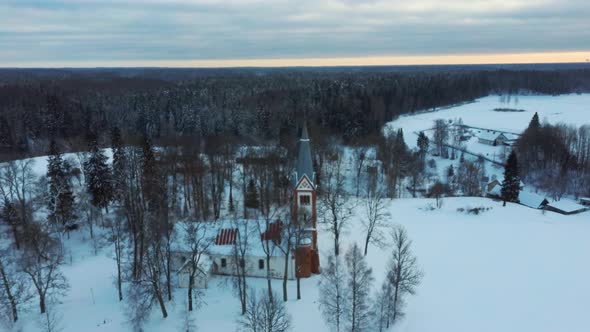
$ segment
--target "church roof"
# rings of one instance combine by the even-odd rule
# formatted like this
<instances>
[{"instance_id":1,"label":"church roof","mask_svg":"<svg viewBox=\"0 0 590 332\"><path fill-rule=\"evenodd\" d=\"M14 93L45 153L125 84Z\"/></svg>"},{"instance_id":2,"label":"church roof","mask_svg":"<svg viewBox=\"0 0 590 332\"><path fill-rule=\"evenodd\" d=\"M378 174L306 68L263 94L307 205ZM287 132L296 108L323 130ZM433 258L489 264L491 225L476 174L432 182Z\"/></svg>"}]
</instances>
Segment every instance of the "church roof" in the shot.
<instances>
[{"instance_id":1,"label":"church roof","mask_svg":"<svg viewBox=\"0 0 590 332\"><path fill-rule=\"evenodd\" d=\"M306 124L304 123L301 136L299 143L298 154L296 166L296 172L295 185L305 174L309 179L310 181L314 182L314 175L312 159L310 147L310 141Z\"/></svg>"}]
</instances>

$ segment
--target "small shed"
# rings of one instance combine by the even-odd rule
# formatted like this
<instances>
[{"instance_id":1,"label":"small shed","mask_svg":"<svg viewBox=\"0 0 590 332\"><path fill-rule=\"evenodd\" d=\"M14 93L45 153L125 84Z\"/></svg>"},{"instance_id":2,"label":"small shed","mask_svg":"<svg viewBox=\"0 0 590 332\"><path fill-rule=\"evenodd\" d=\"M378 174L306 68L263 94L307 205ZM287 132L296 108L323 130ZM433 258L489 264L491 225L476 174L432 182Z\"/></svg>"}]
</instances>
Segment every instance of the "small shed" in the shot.
<instances>
[{"instance_id":1,"label":"small shed","mask_svg":"<svg viewBox=\"0 0 590 332\"><path fill-rule=\"evenodd\" d=\"M499 178L496 178L486 184L486 193L488 197L496 198L500 198L501 196L501 191L502 187L503 177ZM520 190L523 190L524 186L525 186L523 182L521 180L520 185Z\"/></svg>"},{"instance_id":2,"label":"small shed","mask_svg":"<svg viewBox=\"0 0 590 332\"><path fill-rule=\"evenodd\" d=\"M519 203L525 206L527 206L536 209L542 209L546 207L549 202L544 196L532 192L526 191L521 191L519 194Z\"/></svg>"},{"instance_id":3,"label":"small shed","mask_svg":"<svg viewBox=\"0 0 590 332\"><path fill-rule=\"evenodd\" d=\"M552 202L548 204L545 208L547 210L566 215L570 215L580 213L588 210L590 207L579 204L574 201L566 199L561 200Z\"/></svg>"},{"instance_id":4,"label":"small shed","mask_svg":"<svg viewBox=\"0 0 590 332\"><path fill-rule=\"evenodd\" d=\"M590 197L582 197L579 199L579 203L584 206L590 207Z\"/></svg>"},{"instance_id":5,"label":"small shed","mask_svg":"<svg viewBox=\"0 0 590 332\"><path fill-rule=\"evenodd\" d=\"M483 144L495 146L503 144L508 140L506 136L503 133L494 131L485 131L478 136L478 142Z\"/></svg>"},{"instance_id":6,"label":"small shed","mask_svg":"<svg viewBox=\"0 0 590 332\"><path fill-rule=\"evenodd\" d=\"M194 288L201 289L206 289L208 286L209 272L211 268L211 261L207 255L203 255L202 258L203 261L199 263L195 277L194 284ZM182 266L177 272L178 282L178 287L183 288L188 288L189 286L191 271L191 264L190 260L186 260L186 262Z\"/></svg>"}]
</instances>

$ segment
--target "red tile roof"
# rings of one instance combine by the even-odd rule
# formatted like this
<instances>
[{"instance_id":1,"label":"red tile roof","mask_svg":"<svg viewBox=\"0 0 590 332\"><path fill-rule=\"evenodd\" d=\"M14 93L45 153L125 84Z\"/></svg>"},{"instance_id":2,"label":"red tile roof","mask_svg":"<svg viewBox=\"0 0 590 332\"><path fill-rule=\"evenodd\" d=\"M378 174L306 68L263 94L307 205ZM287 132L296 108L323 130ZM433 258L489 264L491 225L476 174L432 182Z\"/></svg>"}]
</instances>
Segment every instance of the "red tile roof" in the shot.
<instances>
[{"instance_id":1,"label":"red tile roof","mask_svg":"<svg viewBox=\"0 0 590 332\"><path fill-rule=\"evenodd\" d=\"M261 239L264 240L272 240L277 243L281 242L280 241L281 234L282 228L282 223L281 221L277 221L273 223L270 223L268 228L265 232L261 234Z\"/></svg>"},{"instance_id":2,"label":"red tile roof","mask_svg":"<svg viewBox=\"0 0 590 332\"><path fill-rule=\"evenodd\" d=\"M215 244L218 245L231 245L235 244L236 239L238 230L234 228L235 229L221 229L218 233L216 237Z\"/></svg>"}]
</instances>

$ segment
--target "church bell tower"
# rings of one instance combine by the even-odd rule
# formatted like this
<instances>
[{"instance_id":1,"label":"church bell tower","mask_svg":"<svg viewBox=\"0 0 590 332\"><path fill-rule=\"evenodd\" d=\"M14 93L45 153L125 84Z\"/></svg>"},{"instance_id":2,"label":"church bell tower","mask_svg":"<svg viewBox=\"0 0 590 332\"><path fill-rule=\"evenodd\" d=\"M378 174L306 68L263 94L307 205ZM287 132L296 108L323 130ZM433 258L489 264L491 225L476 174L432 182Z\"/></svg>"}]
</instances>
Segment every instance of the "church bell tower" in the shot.
<instances>
[{"instance_id":1,"label":"church bell tower","mask_svg":"<svg viewBox=\"0 0 590 332\"><path fill-rule=\"evenodd\" d=\"M301 136L299 141L297 161L293 179L293 218L292 222L297 224L303 231L296 248L296 263L297 269L296 273L298 277L308 277L313 273L319 273L319 253L317 243L317 213L316 209L317 193L316 181L312 160L310 146L310 141L306 124L304 123Z\"/></svg>"}]
</instances>

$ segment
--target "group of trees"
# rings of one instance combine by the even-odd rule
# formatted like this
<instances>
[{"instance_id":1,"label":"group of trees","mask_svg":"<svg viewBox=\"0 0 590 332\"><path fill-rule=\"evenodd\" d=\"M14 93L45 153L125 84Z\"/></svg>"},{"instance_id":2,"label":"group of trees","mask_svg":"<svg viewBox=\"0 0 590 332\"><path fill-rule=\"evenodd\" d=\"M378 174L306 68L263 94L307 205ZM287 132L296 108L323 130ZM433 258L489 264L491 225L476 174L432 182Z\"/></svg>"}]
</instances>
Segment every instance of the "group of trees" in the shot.
<instances>
[{"instance_id":1,"label":"group of trees","mask_svg":"<svg viewBox=\"0 0 590 332\"><path fill-rule=\"evenodd\" d=\"M374 280L373 273L360 249L356 244L352 245L343 257L332 255L328 256L328 260L324 266L319 284L320 293L319 306L326 322L336 331L358 331L375 330L384 331L397 322L403 317L405 301L408 295L414 294L416 288L419 284L423 275L417 264L416 258L411 251L411 242L408 238L406 230L399 226L392 230L392 255L387 264L388 268L382 286L373 297L371 293Z\"/></svg>"},{"instance_id":2,"label":"group of trees","mask_svg":"<svg viewBox=\"0 0 590 332\"><path fill-rule=\"evenodd\" d=\"M71 159L64 159L56 140L51 139L47 152L47 171L45 176L38 177L33 171L34 163L32 159L16 160L4 164L0 170L0 192L3 204L1 216L3 221L11 230L11 238L5 238L0 241L3 245L0 266L3 284L0 299L3 308L10 308L10 314L3 313L9 321L16 322L23 304L29 301L36 295L41 313L47 316L43 326L48 330L55 326L53 315L49 313L51 304L58 302L68 289L68 283L61 271L65 256L62 240L62 234L79 228L78 222L81 218L80 207L86 207L83 202L87 198L90 202L90 209L100 210L107 207L112 198L111 190L104 190L105 185L110 186L110 169L103 151L97 148L92 149L82 164L88 187L77 190L81 197L76 197L73 180L81 175L81 169L76 167Z\"/></svg>"},{"instance_id":3,"label":"group of trees","mask_svg":"<svg viewBox=\"0 0 590 332\"><path fill-rule=\"evenodd\" d=\"M552 125L547 123L540 123L538 115L535 113L528 127L519 138L516 145L516 151L520 167L521 176L526 182L534 185L549 193L553 199L559 199L565 194L570 194L577 197L590 195L590 125L572 126L561 124Z\"/></svg>"},{"instance_id":4,"label":"group of trees","mask_svg":"<svg viewBox=\"0 0 590 332\"><path fill-rule=\"evenodd\" d=\"M55 152L49 156L49 180L38 178L33 174L33 160L20 160L7 163L0 170L0 192L4 204L2 210L2 221L11 229L10 237L0 238L0 318L8 324L17 324L21 312L25 310L26 304L36 300L40 313L45 316L44 327L51 330L55 325L52 312L52 305L58 302L70 287L61 270L66 256L61 241L61 234L64 222L71 221L72 192L67 176L60 170L64 163ZM44 208L46 220L41 220L37 212Z\"/></svg>"}]
</instances>

